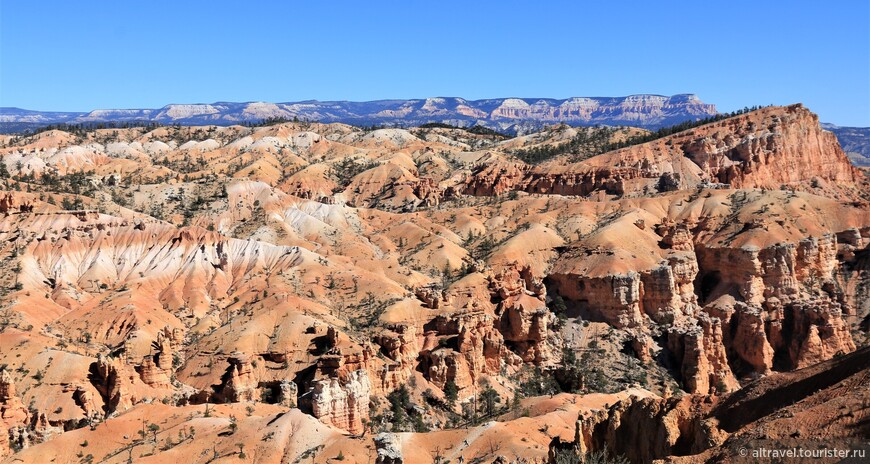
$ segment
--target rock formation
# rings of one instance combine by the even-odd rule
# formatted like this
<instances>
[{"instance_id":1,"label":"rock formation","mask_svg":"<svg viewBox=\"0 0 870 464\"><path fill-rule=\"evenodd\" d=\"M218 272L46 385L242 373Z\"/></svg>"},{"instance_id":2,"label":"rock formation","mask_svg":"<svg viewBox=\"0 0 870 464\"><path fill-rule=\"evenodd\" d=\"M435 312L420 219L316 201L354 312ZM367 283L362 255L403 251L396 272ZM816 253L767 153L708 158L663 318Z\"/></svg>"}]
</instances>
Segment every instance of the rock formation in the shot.
<instances>
[{"instance_id":1,"label":"rock formation","mask_svg":"<svg viewBox=\"0 0 870 464\"><path fill-rule=\"evenodd\" d=\"M90 365L89 374L89 379L102 397L104 414L107 416L119 411L126 409L132 406L132 402L131 397L126 387L123 372L123 368L117 359L100 355L95 362Z\"/></svg>"},{"instance_id":2,"label":"rock formation","mask_svg":"<svg viewBox=\"0 0 870 464\"><path fill-rule=\"evenodd\" d=\"M489 285L492 296L491 301L496 303L496 313L501 315L499 330L503 339L508 342L512 342L514 351L526 362L532 362L539 365L552 359L551 346L547 343L552 334L549 327L554 321L554 316L546 306L546 289L543 283L533 275L531 268L527 266L521 268L514 265L503 268L489 279Z\"/></svg>"},{"instance_id":3,"label":"rock formation","mask_svg":"<svg viewBox=\"0 0 870 464\"><path fill-rule=\"evenodd\" d=\"M296 409L297 405L298 387L293 381L284 380L279 383L279 388L280 392L278 402L283 406Z\"/></svg>"},{"instance_id":4,"label":"rock formation","mask_svg":"<svg viewBox=\"0 0 870 464\"><path fill-rule=\"evenodd\" d=\"M724 393L738 389L739 385L731 370L726 353L721 321L716 318L711 318L704 315L699 318L699 324L681 333L670 332L668 342L668 351L676 356L677 362L681 367L682 379L688 392L713 393Z\"/></svg>"},{"instance_id":5,"label":"rock formation","mask_svg":"<svg viewBox=\"0 0 870 464\"><path fill-rule=\"evenodd\" d=\"M784 108L771 107L685 131L640 145L622 149L566 166L545 166L534 167L518 164L493 164L480 166L468 180L465 192L472 195L500 195L510 190L520 190L532 193L586 196L598 191L617 196L635 196L649 192L694 189L700 186L726 185L732 188L757 188L778 189L784 186L799 189L823 189L841 191L837 184L854 185L862 176L843 153L833 134L821 129L816 115L799 104Z\"/></svg>"},{"instance_id":6,"label":"rock formation","mask_svg":"<svg viewBox=\"0 0 870 464\"><path fill-rule=\"evenodd\" d=\"M575 436L571 443L554 442L550 448L570 447L584 452L606 450L611 454L624 456L632 462L652 462L671 456L691 456L700 461L718 460L754 439L774 441L798 437L802 439L848 439L854 421L837 413L844 407L862 409L857 405L867 401L865 383L870 365L866 349L789 374L773 374L771 378L755 381L740 391L732 393L717 401L697 395L688 395L681 398L629 397L609 407L578 418ZM807 424L800 423L796 416L806 417ZM860 415L866 418L866 411L860 411Z\"/></svg>"},{"instance_id":7,"label":"rock formation","mask_svg":"<svg viewBox=\"0 0 870 464\"><path fill-rule=\"evenodd\" d=\"M403 464L404 462L401 450L397 442L397 438L394 434L388 433L381 433L376 436L374 441L377 449L377 453L376 464Z\"/></svg>"},{"instance_id":8,"label":"rock formation","mask_svg":"<svg viewBox=\"0 0 870 464\"><path fill-rule=\"evenodd\" d=\"M313 415L325 423L347 431L353 434L358 434L364 432L364 421L368 418L369 406L369 399L372 389L368 374L365 370L357 370L340 377L327 378L314 382L312 392L312 409Z\"/></svg>"},{"instance_id":9,"label":"rock formation","mask_svg":"<svg viewBox=\"0 0 870 464\"><path fill-rule=\"evenodd\" d=\"M162 331L158 332L157 339L154 344L156 348L156 353L152 355L150 354L144 357L141 365L137 368L141 379L145 384L157 388L170 388L172 376L174 372L174 361L175 351L173 350L172 331L167 327Z\"/></svg>"},{"instance_id":10,"label":"rock formation","mask_svg":"<svg viewBox=\"0 0 870 464\"><path fill-rule=\"evenodd\" d=\"M86 389L82 385L77 385L73 393L73 401L81 408L89 422L95 422L102 414L102 410L92 392Z\"/></svg>"},{"instance_id":11,"label":"rock formation","mask_svg":"<svg viewBox=\"0 0 870 464\"><path fill-rule=\"evenodd\" d=\"M251 361L247 355L240 353L233 353L227 360L229 366L221 379L221 384L215 398L224 402L242 402L254 400L258 398L258 382L253 371L253 367Z\"/></svg>"},{"instance_id":12,"label":"rock formation","mask_svg":"<svg viewBox=\"0 0 870 464\"><path fill-rule=\"evenodd\" d=\"M24 448L30 444L26 426L30 415L28 411L21 402L16 393L15 384L11 374L6 369L0 369L0 459L6 456L14 450Z\"/></svg>"}]
</instances>

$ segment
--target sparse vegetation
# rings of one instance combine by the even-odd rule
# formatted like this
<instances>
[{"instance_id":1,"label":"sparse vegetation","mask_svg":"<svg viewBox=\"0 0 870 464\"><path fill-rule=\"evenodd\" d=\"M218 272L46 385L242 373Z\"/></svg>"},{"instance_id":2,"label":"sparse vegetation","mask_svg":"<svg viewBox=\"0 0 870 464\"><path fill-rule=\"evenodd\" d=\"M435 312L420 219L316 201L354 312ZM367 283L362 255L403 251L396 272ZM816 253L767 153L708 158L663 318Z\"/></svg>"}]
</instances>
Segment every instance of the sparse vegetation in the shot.
<instances>
[{"instance_id":1,"label":"sparse vegetation","mask_svg":"<svg viewBox=\"0 0 870 464\"><path fill-rule=\"evenodd\" d=\"M353 158L347 157L332 165L330 171L331 176L336 178L339 186L344 187L350 184L353 178L362 173L368 170L379 166L379 163L372 161L359 161Z\"/></svg>"},{"instance_id":2,"label":"sparse vegetation","mask_svg":"<svg viewBox=\"0 0 870 464\"><path fill-rule=\"evenodd\" d=\"M553 462L556 464L629 464L629 460L621 456L614 456L606 451L597 451L582 455L573 450L567 449L556 449L554 452Z\"/></svg>"},{"instance_id":3,"label":"sparse vegetation","mask_svg":"<svg viewBox=\"0 0 870 464\"><path fill-rule=\"evenodd\" d=\"M610 141L619 129L606 127L578 128L578 133L569 141L554 145L547 145L517 150L512 154L528 164L538 164L561 155L571 155L570 160L574 162L600 154L619 149L641 144L662 138L687 130L707 124L727 119L762 108L761 106L753 106L732 112L720 114L692 121L688 121L671 126L661 128L657 130L646 134L627 137L620 141Z\"/></svg>"}]
</instances>

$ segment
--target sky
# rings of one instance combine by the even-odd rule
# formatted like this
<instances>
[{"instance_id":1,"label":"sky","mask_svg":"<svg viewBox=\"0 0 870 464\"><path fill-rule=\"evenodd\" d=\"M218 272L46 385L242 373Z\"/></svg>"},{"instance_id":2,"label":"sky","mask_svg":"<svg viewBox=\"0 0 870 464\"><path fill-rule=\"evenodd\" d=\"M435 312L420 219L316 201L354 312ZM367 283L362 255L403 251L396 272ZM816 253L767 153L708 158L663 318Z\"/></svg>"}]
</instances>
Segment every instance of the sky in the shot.
<instances>
[{"instance_id":1,"label":"sky","mask_svg":"<svg viewBox=\"0 0 870 464\"><path fill-rule=\"evenodd\" d=\"M78 1L0 0L0 105L47 111L86 111L102 108L158 108L170 103L209 103L219 101L364 100L456 96L465 98L607 96L694 93L723 112L754 105L804 103L825 122L851 126L870 126L870 1L696 1L692 2L542 1L304 1Z\"/></svg>"}]
</instances>

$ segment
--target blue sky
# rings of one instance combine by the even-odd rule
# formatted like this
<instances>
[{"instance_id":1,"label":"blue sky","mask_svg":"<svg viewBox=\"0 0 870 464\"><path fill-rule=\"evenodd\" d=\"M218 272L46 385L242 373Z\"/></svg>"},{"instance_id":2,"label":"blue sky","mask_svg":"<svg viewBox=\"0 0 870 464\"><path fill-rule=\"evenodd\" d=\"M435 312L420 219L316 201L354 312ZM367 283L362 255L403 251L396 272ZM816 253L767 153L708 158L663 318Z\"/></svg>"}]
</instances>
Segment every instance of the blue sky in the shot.
<instances>
[{"instance_id":1,"label":"blue sky","mask_svg":"<svg viewBox=\"0 0 870 464\"><path fill-rule=\"evenodd\" d=\"M792 1L629 2L409 1L322 2L200 1L76 1L0 0L0 105L42 110L84 111L97 108L159 107L166 104L230 101L362 100L456 95L470 99L517 96L526 97L619 96L640 93L693 93L727 111L745 106L803 102L825 121L843 125L870 126L870 3L866 0L826 2Z\"/></svg>"}]
</instances>

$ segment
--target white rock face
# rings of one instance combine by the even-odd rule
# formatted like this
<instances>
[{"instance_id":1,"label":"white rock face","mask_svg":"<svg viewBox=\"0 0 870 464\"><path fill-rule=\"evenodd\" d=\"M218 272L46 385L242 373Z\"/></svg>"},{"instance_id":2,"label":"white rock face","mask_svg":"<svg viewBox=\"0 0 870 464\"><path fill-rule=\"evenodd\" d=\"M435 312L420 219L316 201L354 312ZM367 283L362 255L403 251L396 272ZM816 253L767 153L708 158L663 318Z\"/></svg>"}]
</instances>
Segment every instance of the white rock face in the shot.
<instances>
[{"instance_id":1,"label":"white rock face","mask_svg":"<svg viewBox=\"0 0 870 464\"><path fill-rule=\"evenodd\" d=\"M197 151L202 153L214 150L220 148L220 143L213 139L209 139L199 142L193 140L186 142L178 148L181 150Z\"/></svg>"},{"instance_id":2,"label":"white rock face","mask_svg":"<svg viewBox=\"0 0 870 464\"><path fill-rule=\"evenodd\" d=\"M360 102L334 101L325 102L313 101L282 103L258 102L237 103L225 102L210 104L172 104L159 109L96 110L89 113L54 113L9 109L0 114L0 122L43 123L147 120L170 124L215 124L228 125L243 122L257 122L272 118L281 118L325 122L341 122L359 125L379 124L412 126L432 122L438 122L467 126L479 124L492 128L521 132L515 125L541 125L562 122L573 124L635 125L643 127L660 127L716 114L715 105L703 103L697 96L690 94L667 96L642 94L623 97L576 97L565 99L504 98L500 99L470 100L453 97L435 97L423 99Z\"/></svg>"},{"instance_id":3,"label":"white rock face","mask_svg":"<svg viewBox=\"0 0 870 464\"><path fill-rule=\"evenodd\" d=\"M149 119L153 114L155 110L145 109L98 109L78 118L78 122L93 122L119 120L138 120Z\"/></svg>"},{"instance_id":4,"label":"white rock face","mask_svg":"<svg viewBox=\"0 0 870 464\"><path fill-rule=\"evenodd\" d=\"M401 444L396 434L383 432L377 435L374 440L377 450L376 464L400 464L404 463L403 456L401 449Z\"/></svg>"},{"instance_id":5,"label":"white rock face","mask_svg":"<svg viewBox=\"0 0 870 464\"><path fill-rule=\"evenodd\" d=\"M261 102L256 102L247 104L242 113L243 120L263 120L271 118L284 118L291 119L295 114L273 103Z\"/></svg>"},{"instance_id":6,"label":"white rock face","mask_svg":"<svg viewBox=\"0 0 870 464\"><path fill-rule=\"evenodd\" d=\"M162 154L171 151L171 147L165 143L161 141L150 141L143 144L143 148L147 154Z\"/></svg>"},{"instance_id":7,"label":"white rock face","mask_svg":"<svg viewBox=\"0 0 870 464\"><path fill-rule=\"evenodd\" d=\"M372 388L367 372L363 369L349 373L348 380L342 381L337 378L324 379L314 383L314 390L312 396L312 405L313 415L325 423L355 434L363 431L363 419L368 419L369 401Z\"/></svg>"},{"instance_id":8,"label":"white rock face","mask_svg":"<svg viewBox=\"0 0 870 464\"><path fill-rule=\"evenodd\" d=\"M400 147L412 141L418 140L415 136L406 130L402 129L380 129L372 132L363 137L363 140L370 140L378 142L388 142Z\"/></svg>"},{"instance_id":9,"label":"white rock face","mask_svg":"<svg viewBox=\"0 0 870 464\"><path fill-rule=\"evenodd\" d=\"M221 111L216 106L208 105L184 104L186 105L167 105L157 116L158 118L165 117L172 119L183 119L201 115L207 115L219 113Z\"/></svg>"}]
</instances>

